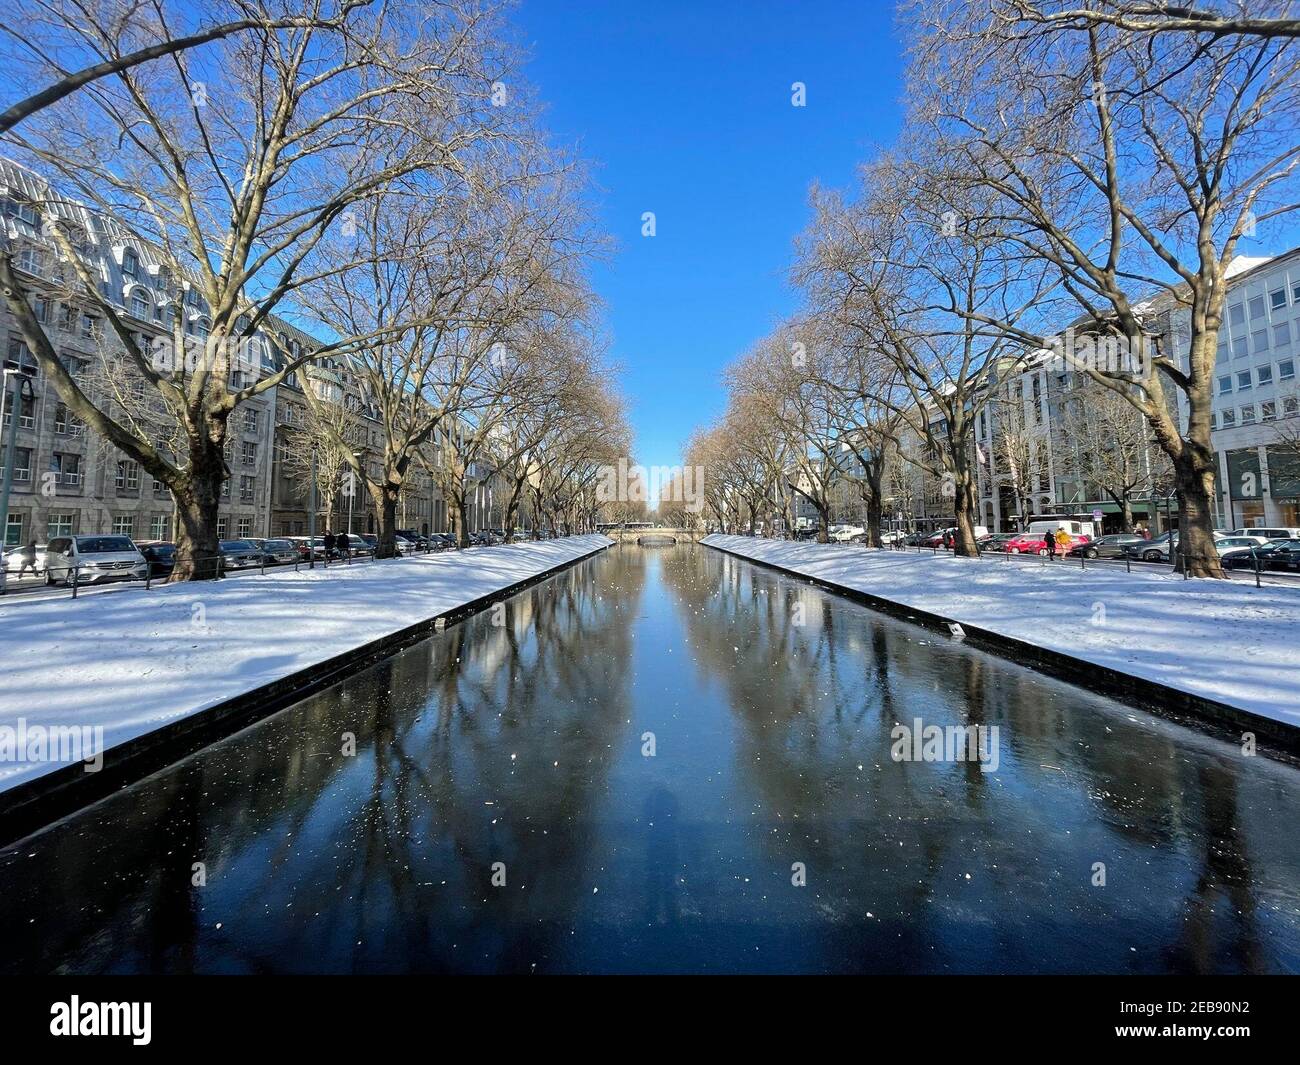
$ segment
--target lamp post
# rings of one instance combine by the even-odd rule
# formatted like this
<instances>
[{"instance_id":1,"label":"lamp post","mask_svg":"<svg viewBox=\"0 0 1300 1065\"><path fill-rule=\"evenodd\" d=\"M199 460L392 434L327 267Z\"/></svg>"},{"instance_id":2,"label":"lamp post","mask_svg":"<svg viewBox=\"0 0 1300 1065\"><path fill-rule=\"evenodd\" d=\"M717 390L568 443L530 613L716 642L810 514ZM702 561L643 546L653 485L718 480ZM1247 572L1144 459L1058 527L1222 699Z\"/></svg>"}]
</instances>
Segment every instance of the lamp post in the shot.
<instances>
[{"instance_id":1,"label":"lamp post","mask_svg":"<svg viewBox=\"0 0 1300 1065\"><path fill-rule=\"evenodd\" d=\"M315 569L315 547L314 542L316 534L317 482L317 463L316 454L313 447L311 458L311 472L309 498L308 529L309 549L309 569Z\"/></svg>"},{"instance_id":2,"label":"lamp post","mask_svg":"<svg viewBox=\"0 0 1300 1065\"><path fill-rule=\"evenodd\" d=\"M357 480L355 471L350 466L349 471L349 482L348 495L349 501L347 530L349 539L353 532L353 503L356 492ZM353 457L359 459L363 458L363 452L358 451L353 453Z\"/></svg>"}]
</instances>

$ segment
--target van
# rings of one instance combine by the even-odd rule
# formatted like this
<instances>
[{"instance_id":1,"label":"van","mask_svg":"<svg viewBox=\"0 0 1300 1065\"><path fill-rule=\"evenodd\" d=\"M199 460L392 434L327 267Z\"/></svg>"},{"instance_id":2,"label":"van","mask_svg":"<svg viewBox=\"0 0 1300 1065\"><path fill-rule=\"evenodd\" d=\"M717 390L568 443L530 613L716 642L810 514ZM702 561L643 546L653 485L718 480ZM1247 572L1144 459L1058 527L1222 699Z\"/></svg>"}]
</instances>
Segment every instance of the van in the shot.
<instances>
[{"instance_id":1,"label":"van","mask_svg":"<svg viewBox=\"0 0 1300 1065\"><path fill-rule=\"evenodd\" d=\"M1233 537L1252 536L1262 536L1269 540L1278 539L1295 539L1300 538L1300 528L1290 527L1253 527L1232 530L1228 535Z\"/></svg>"},{"instance_id":2,"label":"van","mask_svg":"<svg viewBox=\"0 0 1300 1065\"><path fill-rule=\"evenodd\" d=\"M46 549L45 568L46 585L52 585L61 580L65 584L87 584L123 580L144 579L148 571L148 562L129 537L118 535L83 534L51 539Z\"/></svg>"},{"instance_id":3,"label":"van","mask_svg":"<svg viewBox=\"0 0 1300 1065\"><path fill-rule=\"evenodd\" d=\"M1059 530L1063 529L1074 539L1091 539L1095 537L1095 526L1093 522L1068 519L1047 519L1030 522L1024 533L1027 537L1041 539L1046 532L1054 533Z\"/></svg>"}]
</instances>

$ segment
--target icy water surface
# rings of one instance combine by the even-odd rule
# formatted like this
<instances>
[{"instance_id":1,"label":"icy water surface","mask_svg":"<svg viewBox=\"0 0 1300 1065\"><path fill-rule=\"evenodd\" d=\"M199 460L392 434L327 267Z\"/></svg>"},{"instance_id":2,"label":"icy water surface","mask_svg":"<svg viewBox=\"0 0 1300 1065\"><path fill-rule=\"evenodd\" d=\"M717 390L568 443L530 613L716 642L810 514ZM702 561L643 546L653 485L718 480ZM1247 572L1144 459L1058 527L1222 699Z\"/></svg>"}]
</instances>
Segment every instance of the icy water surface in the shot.
<instances>
[{"instance_id":1,"label":"icy water surface","mask_svg":"<svg viewBox=\"0 0 1300 1065\"><path fill-rule=\"evenodd\" d=\"M0 854L0 970L7 972L536 971L1024 972L1300 971L1300 772L1090 694L706 548L622 545L510 600L501 626L489 611L387 660ZM925 724L998 726L996 771L971 762L893 761L890 729L920 718Z\"/></svg>"}]
</instances>

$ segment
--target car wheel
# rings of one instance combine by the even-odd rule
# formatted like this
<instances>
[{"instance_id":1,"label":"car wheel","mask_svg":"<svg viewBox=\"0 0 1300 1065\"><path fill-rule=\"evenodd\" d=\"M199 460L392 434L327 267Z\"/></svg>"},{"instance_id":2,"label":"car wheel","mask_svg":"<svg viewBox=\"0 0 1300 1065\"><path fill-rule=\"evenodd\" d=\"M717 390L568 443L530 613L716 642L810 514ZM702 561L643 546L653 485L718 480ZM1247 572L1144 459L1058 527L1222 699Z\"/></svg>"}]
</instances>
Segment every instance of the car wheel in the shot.
<instances>
[{"instance_id":1,"label":"car wheel","mask_svg":"<svg viewBox=\"0 0 1300 1065\"><path fill-rule=\"evenodd\" d=\"M1044 549L1039 549L1037 553L1040 557L1048 555L1046 548L1042 548Z\"/></svg>"},{"instance_id":2,"label":"car wheel","mask_svg":"<svg viewBox=\"0 0 1300 1065\"><path fill-rule=\"evenodd\" d=\"M1161 561L1162 555L1157 551L1147 551L1143 553L1143 561Z\"/></svg>"},{"instance_id":3,"label":"car wheel","mask_svg":"<svg viewBox=\"0 0 1300 1065\"><path fill-rule=\"evenodd\" d=\"M1096 559L1099 557L1099 553L1097 549L1093 548L1094 549L1087 549L1084 553L1086 558L1092 559Z\"/></svg>"},{"instance_id":4,"label":"car wheel","mask_svg":"<svg viewBox=\"0 0 1300 1065\"><path fill-rule=\"evenodd\" d=\"M1007 549L1008 553L1013 554L1020 554L1020 548L1012 547Z\"/></svg>"},{"instance_id":5,"label":"car wheel","mask_svg":"<svg viewBox=\"0 0 1300 1065\"><path fill-rule=\"evenodd\" d=\"M53 587L55 583L51 570L47 567L45 571L44 582L47 587Z\"/></svg>"}]
</instances>

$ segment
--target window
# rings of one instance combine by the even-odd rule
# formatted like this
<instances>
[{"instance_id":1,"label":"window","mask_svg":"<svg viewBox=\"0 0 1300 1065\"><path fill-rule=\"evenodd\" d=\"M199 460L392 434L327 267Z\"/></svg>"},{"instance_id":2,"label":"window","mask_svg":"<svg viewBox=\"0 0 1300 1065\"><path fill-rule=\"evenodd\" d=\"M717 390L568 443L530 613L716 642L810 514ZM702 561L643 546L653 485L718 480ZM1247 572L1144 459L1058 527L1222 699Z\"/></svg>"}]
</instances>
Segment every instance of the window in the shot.
<instances>
[{"instance_id":1,"label":"window","mask_svg":"<svg viewBox=\"0 0 1300 1065\"><path fill-rule=\"evenodd\" d=\"M1257 383L1261 386L1270 385L1273 380L1273 370L1271 365L1257 367Z\"/></svg>"},{"instance_id":2,"label":"window","mask_svg":"<svg viewBox=\"0 0 1300 1065\"><path fill-rule=\"evenodd\" d=\"M1290 359L1285 359L1278 362L1278 375L1280 380L1288 380L1294 378L1295 372L1294 361Z\"/></svg>"},{"instance_id":3,"label":"window","mask_svg":"<svg viewBox=\"0 0 1300 1065\"><path fill-rule=\"evenodd\" d=\"M255 478L251 476L241 475L240 480L240 498L241 502L252 503L255 499Z\"/></svg>"},{"instance_id":4,"label":"window","mask_svg":"<svg viewBox=\"0 0 1300 1065\"><path fill-rule=\"evenodd\" d=\"M249 517L242 517L238 520L237 531L237 535L241 538L245 538L251 535L252 529L252 519Z\"/></svg>"},{"instance_id":5,"label":"window","mask_svg":"<svg viewBox=\"0 0 1300 1065\"><path fill-rule=\"evenodd\" d=\"M66 405L62 403L57 403L53 421L53 433L60 435L66 435L68 428L68 411Z\"/></svg>"},{"instance_id":6,"label":"window","mask_svg":"<svg viewBox=\"0 0 1300 1065\"><path fill-rule=\"evenodd\" d=\"M222 481L220 492L220 499L229 499L231 490L229 478Z\"/></svg>"},{"instance_id":7,"label":"window","mask_svg":"<svg viewBox=\"0 0 1300 1065\"><path fill-rule=\"evenodd\" d=\"M9 217L17 218L29 225L35 226L38 221L38 216L33 206L29 203L19 201L12 199L6 199L4 206L4 214Z\"/></svg>"},{"instance_id":8,"label":"window","mask_svg":"<svg viewBox=\"0 0 1300 1065\"><path fill-rule=\"evenodd\" d=\"M72 535L73 529L73 515L69 513L50 514L47 523L47 539Z\"/></svg>"},{"instance_id":9,"label":"window","mask_svg":"<svg viewBox=\"0 0 1300 1065\"><path fill-rule=\"evenodd\" d=\"M125 277L131 279L137 279L139 270L139 259L134 250L129 248L124 250L122 260L122 272Z\"/></svg>"},{"instance_id":10,"label":"window","mask_svg":"<svg viewBox=\"0 0 1300 1065\"><path fill-rule=\"evenodd\" d=\"M1285 397L1283 403L1283 411L1285 416L1292 416L1300 412L1300 398L1294 397Z\"/></svg>"},{"instance_id":11,"label":"window","mask_svg":"<svg viewBox=\"0 0 1300 1065\"><path fill-rule=\"evenodd\" d=\"M56 473L56 483L74 486L80 484L80 455L55 452L52 456L50 469Z\"/></svg>"},{"instance_id":12,"label":"window","mask_svg":"<svg viewBox=\"0 0 1300 1065\"><path fill-rule=\"evenodd\" d=\"M1244 357L1248 352L1246 336L1236 337L1232 342L1232 351L1234 357Z\"/></svg>"},{"instance_id":13,"label":"window","mask_svg":"<svg viewBox=\"0 0 1300 1065\"><path fill-rule=\"evenodd\" d=\"M133 516L129 515L115 516L112 523L112 530L113 534L129 537L133 536L134 526Z\"/></svg>"},{"instance_id":14,"label":"window","mask_svg":"<svg viewBox=\"0 0 1300 1065\"><path fill-rule=\"evenodd\" d=\"M5 546L15 546L23 543L23 514L9 513L7 517L4 540Z\"/></svg>"},{"instance_id":15,"label":"window","mask_svg":"<svg viewBox=\"0 0 1300 1065\"><path fill-rule=\"evenodd\" d=\"M1276 420L1277 415L1275 402L1271 401L1266 401L1261 404L1260 416L1262 421L1265 422Z\"/></svg>"},{"instance_id":16,"label":"window","mask_svg":"<svg viewBox=\"0 0 1300 1065\"><path fill-rule=\"evenodd\" d=\"M1252 347L1256 353L1269 350L1269 339L1267 330L1257 330L1252 335Z\"/></svg>"},{"instance_id":17,"label":"window","mask_svg":"<svg viewBox=\"0 0 1300 1065\"><path fill-rule=\"evenodd\" d=\"M1230 324L1237 325L1244 324L1245 320L1244 306L1239 303L1228 306Z\"/></svg>"},{"instance_id":18,"label":"window","mask_svg":"<svg viewBox=\"0 0 1300 1065\"><path fill-rule=\"evenodd\" d=\"M1256 418L1256 409L1253 404L1240 408L1240 416L1241 424L1251 424L1255 422Z\"/></svg>"},{"instance_id":19,"label":"window","mask_svg":"<svg viewBox=\"0 0 1300 1065\"><path fill-rule=\"evenodd\" d=\"M1300 304L1300 282L1294 282L1292 288L1292 302L1296 304Z\"/></svg>"},{"instance_id":20,"label":"window","mask_svg":"<svg viewBox=\"0 0 1300 1065\"><path fill-rule=\"evenodd\" d=\"M120 491L136 491L139 487L139 465L132 460L122 460L117 463L117 470L115 478L115 488Z\"/></svg>"},{"instance_id":21,"label":"window","mask_svg":"<svg viewBox=\"0 0 1300 1065\"><path fill-rule=\"evenodd\" d=\"M35 398L23 396L19 405L19 427L23 429L33 429L35 422ZM13 405L12 393L9 394L4 415L3 422L6 426L12 421Z\"/></svg>"},{"instance_id":22,"label":"window","mask_svg":"<svg viewBox=\"0 0 1300 1065\"><path fill-rule=\"evenodd\" d=\"M1263 296L1257 296L1249 299L1249 304L1250 316L1252 320L1265 317L1266 313L1265 301Z\"/></svg>"},{"instance_id":23,"label":"window","mask_svg":"<svg viewBox=\"0 0 1300 1065\"><path fill-rule=\"evenodd\" d=\"M152 490L156 496L165 493L167 490L165 484L157 478L152 478Z\"/></svg>"},{"instance_id":24,"label":"window","mask_svg":"<svg viewBox=\"0 0 1300 1065\"><path fill-rule=\"evenodd\" d=\"M31 482L31 469L32 449L19 447L15 451L13 478L14 482Z\"/></svg>"},{"instance_id":25,"label":"window","mask_svg":"<svg viewBox=\"0 0 1300 1065\"><path fill-rule=\"evenodd\" d=\"M1232 392L1232 379L1231 375L1219 376L1219 395L1228 394Z\"/></svg>"},{"instance_id":26,"label":"window","mask_svg":"<svg viewBox=\"0 0 1300 1065\"><path fill-rule=\"evenodd\" d=\"M244 441L241 445L241 458L243 466L256 466L257 462L257 452L258 446L256 442L250 441Z\"/></svg>"},{"instance_id":27,"label":"window","mask_svg":"<svg viewBox=\"0 0 1300 1065\"><path fill-rule=\"evenodd\" d=\"M227 538L227 533L228 519L223 516L218 518L217 529L218 538L223 539Z\"/></svg>"},{"instance_id":28,"label":"window","mask_svg":"<svg viewBox=\"0 0 1300 1065\"><path fill-rule=\"evenodd\" d=\"M15 266L24 272L35 275L40 274L40 256L36 249L29 246L24 246L19 251L15 259Z\"/></svg>"},{"instance_id":29,"label":"window","mask_svg":"<svg viewBox=\"0 0 1300 1065\"><path fill-rule=\"evenodd\" d=\"M1270 292L1270 302L1272 309L1278 309L1285 308L1287 304L1287 296L1285 288Z\"/></svg>"},{"instance_id":30,"label":"window","mask_svg":"<svg viewBox=\"0 0 1300 1065\"><path fill-rule=\"evenodd\" d=\"M1239 391L1244 390L1249 390L1252 386L1252 376L1250 371L1242 371L1237 374L1237 387Z\"/></svg>"},{"instance_id":31,"label":"window","mask_svg":"<svg viewBox=\"0 0 1300 1065\"><path fill-rule=\"evenodd\" d=\"M259 427L259 411L251 408L244 411L244 431L251 434L257 434Z\"/></svg>"},{"instance_id":32,"label":"window","mask_svg":"<svg viewBox=\"0 0 1300 1065\"><path fill-rule=\"evenodd\" d=\"M1211 410L1210 419L1210 426L1212 430L1218 428L1218 422L1217 413Z\"/></svg>"},{"instance_id":33,"label":"window","mask_svg":"<svg viewBox=\"0 0 1300 1065\"><path fill-rule=\"evenodd\" d=\"M96 339L100 336L100 320L98 316L93 315L86 313L82 313L80 320L80 334L83 338Z\"/></svg>"},{"instance_id":34,"label":"window","mask_svg":"<svg viewBox=\"0 0 1300 1065\"><path fill-rule=\"evenodd\" d=\"M30 370L34 372L37 366L36 360L25 342L16 337L11 337L8 343L6 359L6 365L11 368Z\"/></svg>"},{"instance_id":35,"label":"window","mask_svg":"<svg viewBox=\"0 0 1300 1065\"><path fill-rule=\"evenodd\" d=\"M1235 425L1236 421L1235 411L1229 408L1222 411L1222 422L1224 429Z\"/></svg>"},{"instance_id":36,"label":"window","mask_svg":"<svg viewBox=\"0 0 1300 1065\"><path fill-rule=\"evenodd\" d=\"M131 314L138 319L148 321L151 317L151 304L143 289L137 287L133 292L131 298Z\"/></svg>"},{"instance_id":37,"label":"window","mask_svg":"<svg viewBox=\"0 0 1300 1065\"><path fill-rule=\"evenodd\" d=\"M50 324L51 320L51 304L48 299L41 297L33 298L33 308L35 316L40 323L44 325Z\"/></svg>"},{"instance_id":38,"label":"window","mask_svg":"<svg viewBox=\"0 0 1300 1065\"><path fill-rule=\"evenodd\" d=\"M1290 344L1291 338L1290 327L1289 323L1285 321L1274 325L1273 329L1275 346L1282 347Z\"/></svg>"}]
</instances>

